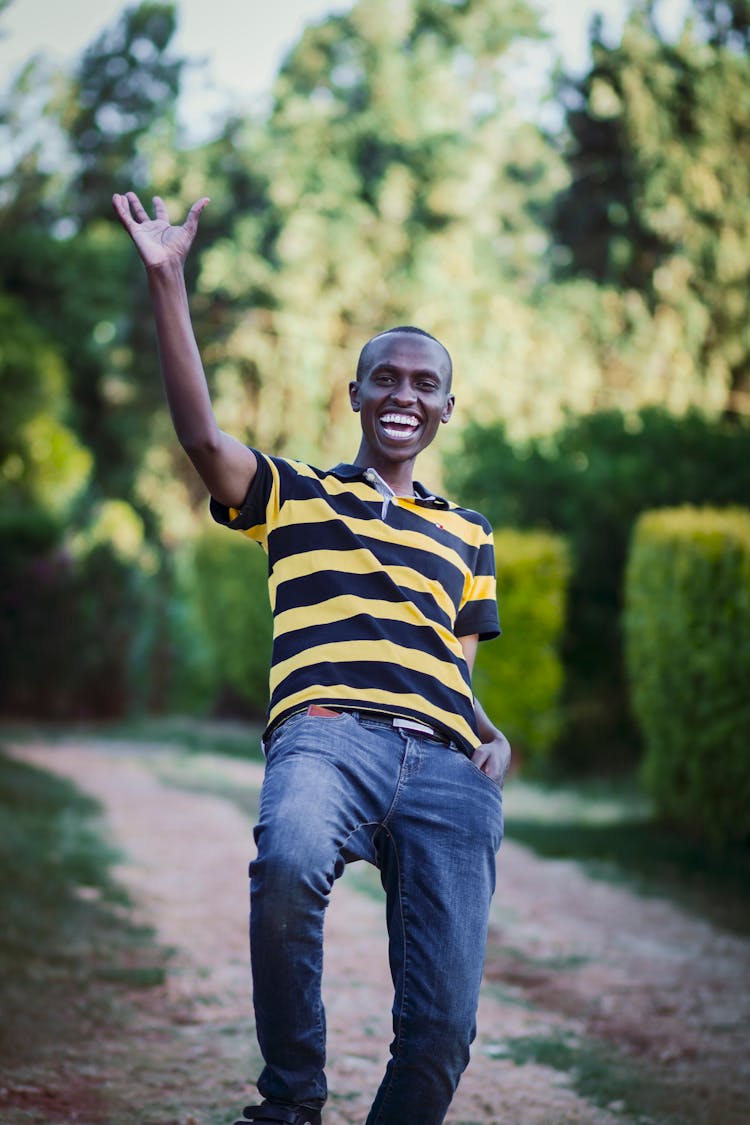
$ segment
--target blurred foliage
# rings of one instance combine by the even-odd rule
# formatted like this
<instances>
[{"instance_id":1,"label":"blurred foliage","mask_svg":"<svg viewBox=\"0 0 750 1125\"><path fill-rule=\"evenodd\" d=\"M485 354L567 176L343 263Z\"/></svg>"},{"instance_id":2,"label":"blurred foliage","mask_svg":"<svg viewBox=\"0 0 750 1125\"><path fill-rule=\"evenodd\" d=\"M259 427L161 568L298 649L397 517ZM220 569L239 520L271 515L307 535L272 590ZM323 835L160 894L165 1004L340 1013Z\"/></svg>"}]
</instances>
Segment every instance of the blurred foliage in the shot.
<instances>
[{"instance_id":1,"label":"blurred foliage","mask_svg":"<svg viewBox=\"0 0 750 1125\"><path fill-rule=\"evenodd\" d=\"M734 841L750 842L750 529L750 511L684 508L647 512L638 520L627 570L625 626L628 670L633 690L633 707L645 737L644 781L662 815L719 845Z\"/></svg>"},{"instance_id":2,"label":"blurred foliage","mask_svg":"<svg viewBox=\"0 0 750 1125\"><path fill-rule=\"evenodd\" d=\"M563 124L546 132L524 101L522 75L543 35L533 3L521 0L361 0L309 26L286 56L262 113L226 117L211 140L195 144L179 132L175 110L188 65L172 49L177 16L173 4L148 2L128 6L68 72L34 57L5 88L0 109L0 502L29 555L8 580L40 595L37 619L21 596L19 663L32 676L30 651L46 645L65 685L61 639L42 620L85 617L79 581L89 565L91 604L106 603L120 581L130 639L119 638L141 678L119 671L121 706L209 706L224 683L252 709L261 706L256 674L231 640L232 660L221 664L219 634L192 579L215 548L189 546L206 514L203 490L174 438L162 395L146 284L134 251L111 217L110 194L128 188L163 196L175 220L203 193L211 197L187 271L193 314L220 425L259 447L327 464L351 456L359 437L345 390L364 339L393 322L419 323L445 340L455 359L458 409L440 444L454 454L449 492L477 503L499 525L535 525L565 532L573 551L572 605L565 641L571 744L592 746L615 731L628 742L616 610L628 527L645 504L742 500L731 435L719 428L703 450L690 417L656 440L653 420L644 423L663 456L713 460L688 487L689 466L673 466L674 488L656 453L633 458L628 440L649 402L683 415L692 404L711 416L748 413L748 231L748 9L746 0L695 0L680 38L666 43L658 28L658 4L635 0L620 43L607 46L594 25L590 73L550 88ZM428 451L419 475L441 488L440 448ZM572 419L608 406L625 412L610 423ZM491 490L479 480L488 445L497 453ZM90 629L92 651L111 659L102 632ZM28 529L53 528L44 547ZM719 490L722 463L735 483Z\"/></svg>"},{"instance_id":3,"label":"blurred foliage","mask_svg":"<svg viewBox=\"0 0 750 1125\"><path fill-rule=\"evenodd\" d=\"M69 425L70 405L65 368L53 343L24 312L20 304L11 297L0 293L0 382L3 404L0 414L0 505L6 507L38 506L64 516L87 483L93 458Z\"/></svg>"},{"instance_id":4,"label":"blurred foliage","mask_svg":"<svg viewBox=\"0 0 750 1125\"><path fill-rule=\"evenodd\" d=\"M186 606L194 608L196 635L202 650L203 684L219 713L257 717L264 715L268 704L268 683L273 627L267 587L268 567L266 555L242 536L229 534L225 529L212 528L195 541L190 561L186 561L181 590Z\"/></svg>"},{"instance_id":5,"label":"blurred foliage","mask_svg":"<svg viewBox=\"0 0 750 1125\"><path fill-rule=\"evenodd\" d=\"M173 108L178 94L183 61L169 54L169 48L176 26L176 13L173 4L146 2L126 9L116 24L105 32L86 50L76 70L62 120L78 165L70 189L71 201L79 218L110 217L113 188L125 174L131 186L146 188L151 178L149 150L157 139L170 144L173 132Z\"/></svg>"},{"instance_id":6,"label":"blurred foliage","mask_svg":"<svg viewBox=\"0 0 750 1125\"><path fill-rule=\"evenodd\" d=\"M495 526L535 527L563 533L571 547L573 572L564 646L567 728L560 757L571 767L603 768L632 764L638 752L638 739L630 718L623 666L620 621L623 575L630 533L637 516L646 508L684 503L743 504L750 495L750 428L692 413L681 419L653 406L630 416L614 411L570 419L558 432L520 444L510 442L501 425L466 427L462 451L449 462L453 487L469 503L486 513Z\"/></svg>"},{"instance_id":7,"label":"blurred foliage","mask_svg":"<svg viewBox=\"0 0 750 1125\"><path fill-rule=\"evenodd\" d=\"M0 515L0 713L45 718L112 717L139 703L145 706L152 688L152 663L149 658L153 637L155 587L150 575L114 542L91 540L75 557L63 543L60 526L42 511L30 508Z\"/></svg>"},{"instance_id":8,"label":"blurred foliage","mask_svg":"<svg viewBox=\"0 0 750 1125\"><path fill-rule=\"evenodd\" d=\"M19 330L37 335L36 354L44 345L65 383L54 392L65 405L65 420L94 459L91 487L97 497L103 494L138 502L132 487L139 465L152 441L154 425L150 417L162 404L152 329L140 273L129 246L111 220L111 192L124 183L143 187L151 175L149 147L173 142L172 116L180 67L167 50L176 23L172 5L146 4L125 11L115 26L88 49L72 75L55 71L41 59L32 60L8 88L0 116L0 131L6 154L0 179L0 298L12 297ZM22 387L24 367L14 385L3 375L2 398L23 397L34 386Z\"/></svg>"},{"instance_id":9,"label":"blurred foliage","mask_svg":"<svg viewBox=\"0 0 750 1125\"><path fill-rule=\"evenodd\" d=\"M706 0L695 5L697 17L676 42L664 42L657 30L658 4L635 4L619 44L607 47L596 24L592 39L593 66L581 81L561 83L560 95L568 108L566 156L572 182L558 199L553 226L559 245L566 250L564 274L590 277L600 284L642 299L651 319L672 337L672 355L661 356L670 366L663 376L668 402L679 408L691 399L690 384L704 382L712 405L750 412L750 209L750 55L747 50L748 8L745 2L729 4ZM640 329L635 323L623 326L629 336Z\"/></svg>"},{"instance_id":10,"label":"blurred foliage","mask_svg":"<svg viewBox=\"0 0 750 1125\"><path fill-rule=\"evenodd\" d=\"M569 563L566 545L560 537L544 532L521 532L505 528L495 533L499 606L504 636L479 646L472 680L478 697L485 701L488 714L510 739L516 761L520 761L525 774L539 771L547 760L560 733L562 715L560 706L563 681L563 669L559 650L564 624Z\"/></svg>"},{"instance_id":11,"label":"blurred foliage","mask_svg":"<svg viewBox=\"0 0 750 1125\"><path fill-rule=\"evenodd\" d=\"M728 46L740 51L750 46L750 3L746 0L695 0L695 9L700 19L702 28L707 35L711 45Z\"/></svg>"},{"instance_id":12,"label":"blurred foliage","mask_svg":"<svg viewBox=\"0 0 750 1125\"><path fill-rule=\"evenodd\" d=\"M271 110L262 132L248 122L239 140L248 167L262 170L265 181L251 208L236 214L226 235L204 254L199 281L201 292L223 300L228 310L225 339L213 338L205 354L214 375L219 422L240 429L255 445L326 463L340 459L342 446L357 447L357 430L346 392L360 346L371 334L392 323L420 322L443 338L465 366L468 396L496 383L496 349L487 333L508 311L518 308L544 270L542 212L564 174L559 159L538 128L521 118L503 59L540 34L532 9L520 0L471 0L458 6L441 0L361 0L350 11L309 27L286 59L273 89Z\"/></svg>"}]
</instances>

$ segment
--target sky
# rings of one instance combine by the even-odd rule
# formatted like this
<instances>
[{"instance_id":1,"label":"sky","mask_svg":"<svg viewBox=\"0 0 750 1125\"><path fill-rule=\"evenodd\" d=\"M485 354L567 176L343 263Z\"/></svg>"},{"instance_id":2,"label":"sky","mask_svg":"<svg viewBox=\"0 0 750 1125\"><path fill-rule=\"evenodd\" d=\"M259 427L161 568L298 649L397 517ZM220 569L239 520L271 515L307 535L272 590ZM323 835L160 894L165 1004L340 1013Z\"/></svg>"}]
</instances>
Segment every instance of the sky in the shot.
<instances>
[{"instance_id":1,"label":"sky","mask_svg":"<svg viewBox=\"0 0 750 1125\"><path fill-rule=\"evenodd\" d=\"M285 53L295 42L305 24L352 5L345 0L203 0L178 0L179 26L175 44L177 52L206 62L194 75L183 103L183 120L192 121L197 132L209 132L212 113L219 117L229 101L239 110L251 105L267 91ZM46 0L13 0L0 19L0 87L4 85L33 53L42 52L60 63L71 62L128 5L121 0L67 0L60 4ZM603 14L608 36L618 36L628 5L627 0L535 0L553 39L553 44L569 71L581 71L586 65L587 28L594 11ZM688 0L660 0L661 25L668 30L677 26ZM218 92L210 95L209 85Z\"/></svg>"}]
</instances>

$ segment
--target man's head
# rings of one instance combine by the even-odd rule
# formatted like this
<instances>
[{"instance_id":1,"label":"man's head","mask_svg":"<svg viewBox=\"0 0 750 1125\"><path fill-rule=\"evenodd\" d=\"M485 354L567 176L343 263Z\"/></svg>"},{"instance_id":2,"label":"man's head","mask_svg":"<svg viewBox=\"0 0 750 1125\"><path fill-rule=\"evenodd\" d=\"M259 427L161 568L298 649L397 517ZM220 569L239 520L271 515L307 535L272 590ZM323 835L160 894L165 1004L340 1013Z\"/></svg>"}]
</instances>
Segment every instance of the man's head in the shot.
<instances>
[{"instance_id":1,"label":"man's head","mask_svg":"<svg viewBox=\"0 0 750 1125\"><path fill-rule=\"evenodd\" d=\"M442 349L447 364L448 380L448 389L450 389L452 378L452 359L447 349L435 336L420 328L409 325L390 328L368 340L360 352L355 375L356 381L361 381L362 375L366 371L372 355L374 345L385 337L401 333L424 337L432 341Z\"/></svg>"},{"instance_id":2,"label":"man's head","mask_svg":"<svg viewBox=\"0 0 750 1125\"><path fill-rule=\"evenodd\" d=\"M379 334L367 342L360 355L355 380L349 384L351 407L360 414L363 435L357 462L378 468L411 462L431 443L441 422L446 423L452 414L454 398L451 392L452 366L450 356L445 347L431 334L411 326L400 326Z\"/></svg>"}]
</instances>

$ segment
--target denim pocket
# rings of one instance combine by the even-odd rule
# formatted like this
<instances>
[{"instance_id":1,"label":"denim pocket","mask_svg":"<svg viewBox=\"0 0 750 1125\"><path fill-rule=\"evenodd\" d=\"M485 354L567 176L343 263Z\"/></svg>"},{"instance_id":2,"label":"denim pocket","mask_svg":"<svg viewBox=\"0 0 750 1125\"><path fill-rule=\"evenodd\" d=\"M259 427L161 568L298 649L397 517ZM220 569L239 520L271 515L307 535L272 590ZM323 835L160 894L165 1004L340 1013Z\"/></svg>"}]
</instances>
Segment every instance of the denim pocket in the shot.
<instances>
[{"instance_id":1,"label":"denim pocket","mask_svg":"<svg viewBox=\"0 0 750 1125\"><path fill-rule=\"evenodd\" d=\"M482 770L466 755L464 755L471 769L498 792L502 793L503 789L504 779L501 781L497 781L491 777Z\"/></svg>"},{"instance_id":2,"label":"denim pocket","mask_svg":"<svg viewBox=\"0 0 750 1125\"><path fill-rule=\"evenodd\" d=\"M277 744L296 727L300 720L306 718L305 712L298 712L285 719L275 727L268 738L264 740L263 745L264 754L267 760L270 753Z\"/></svg>"}]
</instances>

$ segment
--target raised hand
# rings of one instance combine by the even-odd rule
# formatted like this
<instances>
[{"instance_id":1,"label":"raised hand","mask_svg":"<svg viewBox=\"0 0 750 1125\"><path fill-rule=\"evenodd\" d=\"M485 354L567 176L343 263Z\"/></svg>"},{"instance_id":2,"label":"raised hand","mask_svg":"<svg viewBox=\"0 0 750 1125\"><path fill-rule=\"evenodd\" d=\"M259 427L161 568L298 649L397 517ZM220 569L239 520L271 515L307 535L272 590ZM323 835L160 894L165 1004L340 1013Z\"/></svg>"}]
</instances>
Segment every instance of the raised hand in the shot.
<instances>
[{"instance_id":1,"label":"raised hand","mask_svg":"<svg viewBox=\"0 0 750 1125\"><path fill-rule=\"evenodd\" d=\"M189 251L197 232L200 214L209 201L205 196L192 205L184 223L180 226L170 224L163 199L154 196L155 218L151 219L136 194L131 191L123 195L115 194L112 201L115 212L132 239L146 268L154 268L170 262L183 263Z\"/></svg>"}]
</instances>

